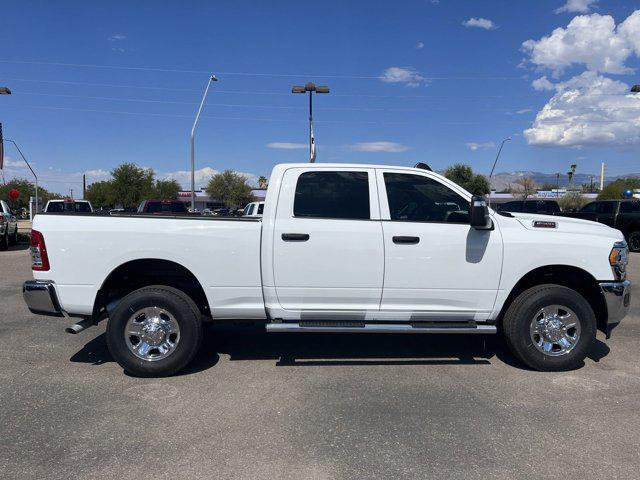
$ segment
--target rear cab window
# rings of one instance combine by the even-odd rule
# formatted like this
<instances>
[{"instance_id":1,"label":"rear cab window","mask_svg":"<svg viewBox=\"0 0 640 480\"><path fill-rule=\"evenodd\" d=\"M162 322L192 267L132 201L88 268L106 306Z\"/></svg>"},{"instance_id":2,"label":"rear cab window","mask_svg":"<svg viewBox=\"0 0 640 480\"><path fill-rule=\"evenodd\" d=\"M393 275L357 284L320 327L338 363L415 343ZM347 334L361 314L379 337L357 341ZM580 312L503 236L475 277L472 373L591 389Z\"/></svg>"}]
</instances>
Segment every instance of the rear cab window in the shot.
<instances>
[{"instance_id":1,"label":"rear cab window","mask_svg":"<svg viewBox=\"0 0 640 480\"><path fill-rule=\"evenodd\" d=\"M313 218L340 219L367 220L371 218L371 210L369 180L369 173L365 171L347 171L316 170L301 173L296 182L293 210L294 217Z\"/></svg>"}]
</instances>

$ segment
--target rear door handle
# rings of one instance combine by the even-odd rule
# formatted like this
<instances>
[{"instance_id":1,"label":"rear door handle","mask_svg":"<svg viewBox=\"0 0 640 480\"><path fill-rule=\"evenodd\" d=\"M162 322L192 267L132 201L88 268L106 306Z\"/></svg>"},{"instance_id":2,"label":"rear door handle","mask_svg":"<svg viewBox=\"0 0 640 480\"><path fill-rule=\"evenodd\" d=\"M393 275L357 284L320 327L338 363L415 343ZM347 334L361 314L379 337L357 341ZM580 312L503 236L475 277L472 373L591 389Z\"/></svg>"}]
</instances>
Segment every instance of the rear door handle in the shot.
<instances>
[{"instance_id":1,"label":"rear door handle","mask_svg":"<svg viewBox=\"0 0 640 480\"><path fill-rule=\"evenodd\" d=\"M283 241L294 241L301 242L308 241L310 237L309 234L295 233L283 233L281 237Z\"/></svg>"},{"instance_id":2,"label":"rear door handle","mask_svg":"<svg viewBox=\"0 0 640 480\"><path fill-rule=\"evenodd\" d=\"M415 244L419 243L420 239L419 237L413 236L393 236L393 242L397 244Z\"/></svg>"}]
</instances>

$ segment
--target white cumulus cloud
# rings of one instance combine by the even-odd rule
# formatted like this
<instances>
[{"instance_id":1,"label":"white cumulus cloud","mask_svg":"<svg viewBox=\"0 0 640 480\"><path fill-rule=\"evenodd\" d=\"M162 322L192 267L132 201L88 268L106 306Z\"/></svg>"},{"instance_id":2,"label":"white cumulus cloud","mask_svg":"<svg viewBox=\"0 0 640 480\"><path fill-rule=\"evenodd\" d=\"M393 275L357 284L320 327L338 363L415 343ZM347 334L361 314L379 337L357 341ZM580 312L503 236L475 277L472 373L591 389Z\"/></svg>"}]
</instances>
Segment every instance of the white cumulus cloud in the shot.
<instances>
[{"instance_id":1,"label":"white cumulus cloud","mask_svg":"<svg viewBox=\"0 0 640 480\"><path fill-rule=\"evenodd\" d=\"M424 83L425 83L426 79L412 68L410 67L388 67L379 78L382 81L388 83L399 83L407 85L405 86L415 87L419 86Z\"/></svg>"},{"instance_id":2,"label":"white cumulus cloud","mask_svg":"<svg viewBox=\"0 0 640 480\"><path fill-rule=\"evenodd\" d=\"M633 54L638 55L640 51L640 10L637 10L617 26L612 16L598 14L582 15L574 17L565 28L560 27L553 30L551 34L538 40L529 39L522 44L522 49L529 57L530 62L539 67L553 72L555 76L559 76L564 70L572 65L584 65L586 69L606 73L620 74L633 72L630 68L625 65L626 60Z\"/></svg>"},{"instance_id":3,"label":"white cumulus cloud","mask_svg":"<svg viewBox=\"0 0 640 480\"><path fill-rule=\"evenodd\" d=\"M591 9L597 2L597 0L567 0L565 4L554 11L557 15L558 14L566 12L573 13L588 13Z\"/></svg>"},{"instance_id":4,"label":"white cumulus cloud","mask_svg":"<svg viewBox=\"0 0 640 480\"><path fill-rule=\"evenodd\" d=\"M309 148L308 144L301 143L281 142L272 142L267 144L267 148L278 149L284 149L288 150L297 149L304 149Z\"/></svg>"},{"instance_id":5,"label":"white cumulus cloud","mask_svg":"<svg viewBox=\"0 0 640 480\"><path fill-rule=\"evenodd\" d=\"M157 175L157 178L168 180L170 179L175 180L186 190L186 189L190 188L191 176L191 170L180 170L178 171L161 173ZM208 184L210 178L220 172L220 171L208 166L195 170L194 175L196 189L203 188ZM258 186L258 175L250 173L235 171L246 178L250 186Z\"/></svg>"},{"instance_id":6,"label":"white cumulus cloud","mask_svg":"<svg viewBox=\"0 0 640 480\"><path fill-rule=\"evenodd\" d=\"M407 151L409 147L398 143L386 141L376 141L372 142L360 142L349 146L350 150L365 152L386 152L397 153Z\"/></svg>"},{"instance_id":7,"label":"white cumulus cloud","mask_svg":"<svg viewBox=\"0 0 640 480\"><path fill-rule=\"evenodd\" d=\"M492 20L480 17L476 18L470 18L467 20L462 22L462 25L466 27L473 27L485 29L490 30L497 28L496 24Z\"/></svg>"},{"instance_id":8,"label":"white cumulus cloud","mask_svg":"<svg viewBox=\"0 0 640 480\"><path fill-rule=\"evenodd\" d=\"M525 140L531 145L579 147L592 144L625 145L640 143L640 95L629 93L629 85L619 81L604 77L596 72L587 71L564 82L560 82L555 85L556 93L537 114L532 127L524 131Z\"/></svg>"},{"instance_id":9,"label":"white cumulus cloud","mask_svg":"<svg viewBox=\"0 0 640 480\"><path fill-rule=\"evenodd\" d=\"M470 150L474 151L478 151L476 150L483 149L494 148L495 146L494 142L480 142L482 143L474 142L468 142L465 144Z\"/></svg>"},{"instance_id":10,"label":"white cumulus cloud","mask_svg":"<svg viewBox=\"0 0 640 480\"><path fill-rule=\"evenodd\" d=\"M552 82L548 80L546 76L544 76L537 79L533 80L531 84L534 89L539 91L550 90L554 90L555 86Z\"/></svg>"}]
</instances>

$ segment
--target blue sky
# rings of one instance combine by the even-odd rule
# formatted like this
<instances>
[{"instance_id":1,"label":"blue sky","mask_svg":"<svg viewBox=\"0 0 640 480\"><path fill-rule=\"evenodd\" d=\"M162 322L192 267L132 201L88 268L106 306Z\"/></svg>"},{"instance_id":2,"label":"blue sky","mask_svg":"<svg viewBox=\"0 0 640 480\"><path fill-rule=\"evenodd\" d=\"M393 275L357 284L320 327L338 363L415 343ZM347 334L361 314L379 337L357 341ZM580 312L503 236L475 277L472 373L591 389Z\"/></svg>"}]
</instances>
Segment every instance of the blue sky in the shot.
<instances>
[{"instance_id":1,"label":"blue sky","mask_svg":"<svg viewBox=\"0 0 640 480\"><path fill-rule=\"evenodd\" d=\"M79 186L81 172L88 172L89 182L105 178L107 172L121 162L134 162L185 182L189 163L189 130L210 71L221 79L212 87L197 134L197 164L202 180L214 170L230 169L265 176L276 162L307 161L307 99L289 93L291 85L310 81L331 86L331 94L315 98L315 123L318 161L358 162L409 165L423 160L439 170L455 162L467 163L487 174L501 139L512 136L497 171L530 170L564 173L573 162L581 173L596 173L604 160L610 175L640 171L640 108L626 91L639 80L640 23L632 15L640 2L579 0L519 1L327 1L316 3L223 1L143 2L3 1L0 35L0 86L10 86L14 95L0 97L0 117L6 137L17 141L36 167L45 186L62 193ZM7 145L8 164L4 175L27 177L12 146ZM574 40L574 29L588 33L591 46ZM550 101L554 120L535 118ZM574 89L582 103L575 109ZM576 17L583 14L582 27Z\"/></svg>"}]
</instances>

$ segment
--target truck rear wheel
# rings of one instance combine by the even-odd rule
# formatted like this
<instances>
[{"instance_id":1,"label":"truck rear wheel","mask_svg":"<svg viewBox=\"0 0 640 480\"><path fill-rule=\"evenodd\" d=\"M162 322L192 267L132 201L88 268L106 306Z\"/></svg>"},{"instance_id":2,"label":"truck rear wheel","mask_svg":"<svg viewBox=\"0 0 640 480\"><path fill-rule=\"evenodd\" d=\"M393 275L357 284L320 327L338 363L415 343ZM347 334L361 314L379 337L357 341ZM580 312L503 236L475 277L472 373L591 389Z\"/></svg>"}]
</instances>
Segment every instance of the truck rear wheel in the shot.
<instances>
[{"instance_id":1,"label":"truck rear wheel","mask_svg":"<svg viewBox=\"0 0 640 480\"><path fill-rule=\"evenodd\" d=\"M152 377L168 376L176 373L187 365L193 358L201 344L202 336L202 324L199 310L189 296L177 289L165 286L148 286L132 292L122 299L110 316L106 332L108 348L115 360L128 372L137 376Z\"/></svg>"},{"instance_id":2,"label":"truck rear wheel","mask_svg":"<svg viewBox=\"0 0 640 480\"><path fill-rule=\"evenodd\" d=\"M574 290L559 285L547 284L530 288L519 295L508 308L503 320L503 326L507 344L516 357L532 368L542 371L560 371L574 369L580 367L594 344L596 336L596 318L591 306L583 296Z\"/></svg>"}]
</instances>

